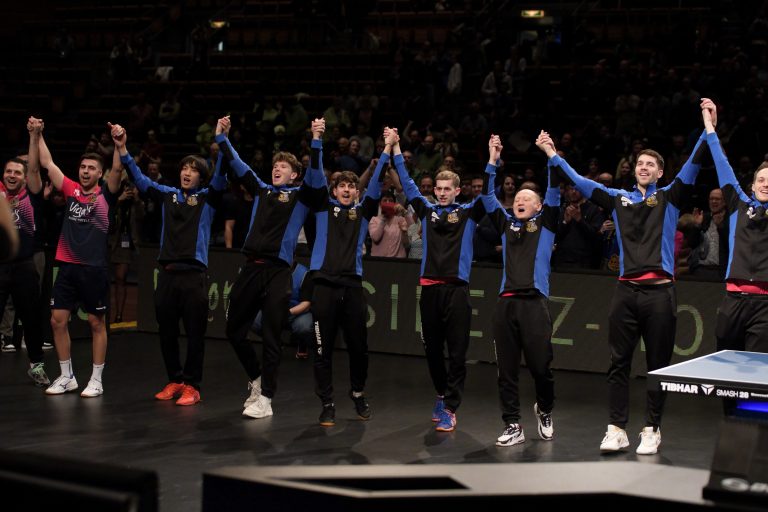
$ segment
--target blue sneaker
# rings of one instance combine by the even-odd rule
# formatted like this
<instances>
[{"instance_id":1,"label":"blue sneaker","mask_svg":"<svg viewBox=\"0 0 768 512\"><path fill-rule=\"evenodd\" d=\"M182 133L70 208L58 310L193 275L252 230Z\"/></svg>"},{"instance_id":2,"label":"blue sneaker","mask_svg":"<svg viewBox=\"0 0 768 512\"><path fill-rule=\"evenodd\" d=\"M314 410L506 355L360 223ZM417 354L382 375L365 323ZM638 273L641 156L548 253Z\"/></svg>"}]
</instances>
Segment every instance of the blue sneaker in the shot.
<instances>
[{"instance_id":1,"label":"blue sneaker","mask_svg":"<svg viewBox=\"0 0 768 512\"><path fill-rule=\"evenodd\" d=\"M432 413L432 422L439 422L441 413L444 409L444 397L438 395Z\"/></svg>"},{"instance_id":2,"label":"blue sneaker","mask_svg":"<svg viewBox=\"0 0 768 512\"><path fill-rule=\"evenodd\" d=\"M436 431L445 432L451 432L455 430L456 422L456 415L448 410L447 409L443 409L440 414L440 418L435 428Z\"/></svg>"}]
</instances>

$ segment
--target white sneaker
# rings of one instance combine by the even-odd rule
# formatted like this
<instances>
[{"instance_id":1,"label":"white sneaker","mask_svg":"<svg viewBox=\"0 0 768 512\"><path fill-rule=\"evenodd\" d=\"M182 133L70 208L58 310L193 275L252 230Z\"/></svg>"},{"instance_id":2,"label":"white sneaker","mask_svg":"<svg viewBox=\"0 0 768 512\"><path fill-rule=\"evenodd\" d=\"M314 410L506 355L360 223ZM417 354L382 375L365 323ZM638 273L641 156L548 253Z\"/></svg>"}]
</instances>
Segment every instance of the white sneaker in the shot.
<instances>
[{"instance_id":1,"label":"white sneaker","mask_svg":"<svg viewBox=\"0 0 768 512\"><path fill-rule=\"evenodd\" d=\"M249 397L245 401L243 407L246 408L256 402L261 395L261 377L260 377L248 383Z\"/></svg>"},{"instance_id":2,"label":"white sneaker","mask_svg":"<svg viewBox=\"0 0 768 512\"><path fill-rule=\"evenodd\" d=\"M101 381L91 378L85 390L82 391L81 396L83 397L90 398L97 397L103 394L103 386Z\"/></svg>"},{"instance_id":3,"label":"white sneaker","mask_svg":"<svg viewBox=\"0 0 768 512\"><path fill-rule=\"evenodd\" d=\"M503 432L497 439L496 446L501 446L505 447L523 443L525 439L524 433L522 428L517 422L506 426Z\"/></svg>"},{"instance_id":4,"label":"white sneaker","mask_svg":"<svg viewBox=\"0 0 768 512\"><path fill-rule=\"evenodd\" d=\"M657 453L661 440L660 428L654 431L654 427L644 427L640 434L640 443L636 450L636 453L642 455L651 455Z\"/></svg>"},{"instance_id":5,"label":"white sneaker","mask_svg":"<svg viewBox=\"0 0 768 512\"><path fill-rule=\"evenodd\" d=\"M271 399L260 394L259 396L252 404L245 408L242 414L245 416L258 419L274 415L271 406Z\"/></svg>"},{"instance_id":6,"label":"white sneaker","mask_svg":"<svg viewBox=\"0 0 768 512\"><path fill-rule=\"evenodd\" d=\"M46 389L45 393L49 395L57 395L62 394L76 390L78 386L77 382L74 376L70 378L63 375L61 375L55 379L53 383Z\"/></svg>"},{"instance_id":7,"label":"white sneaker","mask_svg":"<svg viewBox=\"0 0 768 512\"><path fill-rule=\"evenodd\" d=\"M626 431L614 425L608 425L607 431L601 443L600 448L601 452L614 452L625 449L629 446L629 443Z\"/></svg>"},{"instance_id":8,"label":"white sneaker","mask_svg":"<svg viewBox=\"0 0 768 512\"><path fill-rule=\"evenodd\" d=\"M551 413L544 413L539 410L537 403L534 406L534 411L537 421L537 427L540 438L544 440L552 440L554 431Z\"/></svg>"}]
</instances>

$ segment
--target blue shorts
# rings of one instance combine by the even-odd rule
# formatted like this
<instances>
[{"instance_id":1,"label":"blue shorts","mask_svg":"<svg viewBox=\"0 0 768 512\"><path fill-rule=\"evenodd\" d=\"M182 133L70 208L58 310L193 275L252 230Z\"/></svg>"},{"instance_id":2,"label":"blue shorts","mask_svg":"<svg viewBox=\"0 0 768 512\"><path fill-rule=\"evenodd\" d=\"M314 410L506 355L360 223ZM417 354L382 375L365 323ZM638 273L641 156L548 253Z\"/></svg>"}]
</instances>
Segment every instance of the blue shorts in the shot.
<instances>
[{"instance_id":1,"label":"blue shorts","mask_svg":"<svg viewBox=\"0 0 768 512\"><path fill-rule=\"evenodd\" d=\"M108 268L59 262L59 270L53 287L50 305L52 309L56 309L74 311L79 303L88 314L102 315L107 312L110 302Z\"/></svg>"}]
</instances>

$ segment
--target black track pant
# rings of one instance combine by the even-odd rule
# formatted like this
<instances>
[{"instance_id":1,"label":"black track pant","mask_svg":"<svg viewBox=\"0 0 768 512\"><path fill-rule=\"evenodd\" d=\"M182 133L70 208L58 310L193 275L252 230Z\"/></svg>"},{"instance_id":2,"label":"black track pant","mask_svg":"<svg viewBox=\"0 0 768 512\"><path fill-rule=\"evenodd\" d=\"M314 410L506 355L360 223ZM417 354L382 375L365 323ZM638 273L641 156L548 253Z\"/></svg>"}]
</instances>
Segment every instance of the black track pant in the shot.
<instances>
[{"instance_id":1,"label":"black track pant","mask_svg":"<svg viewBox=\"0 0 768 512\"><path fill-rule=\"evenodd\" d=\"M505 424L518 423L520 419L519 378L521 354L525 356L526 363L535 383L536 401L540 410L544 412L551 412L554 404L554 379L550 367L554 355L551 342L552 324L547 299L539 294L535 296L520 296L500 297L496 305L493 318L493 330L498 369L498 382L502 417Z\"/></svg>"},{"instance_id":2,"label":"black track pant","mask_svg":"<svg viewBox=\"0 0 768 512\"><path fill-rule=\"evenodd\" d=\"M168 376L170 382L185 383L199 389L202 379L205 342L205 334L208 322L208 290L206 273L195 270L170 271L160 268L155 295L155 310L158 323L161 349ZM179 341L180 329L178 324L181 319L187 339L187 350L185 364L181 365Z\"/></svg>"},{"instance_id":3,"label":"black track pant","mask_svg":"<svg viewBox=\"0 0 768 512\"><path fill-rule=\"evenodd\" d=\"M351 391L362 392L366 383L368 368L368 353L366 319L367 315L367 306L362 287L330 286L316 281L312 299L312 313L314 321L315 343L314 369L316 393L323 403L333 402L333 390L332 367L333 351L339 328L341 328L347 348L349 357Z\"/></svg>"},{"instance_id":4,"label":"black track pant","mask_svg":"<svg viewBox=\"0 0 768 512\"><path fill-rule=\"evenodd\" d=\"M461 403L466 373L466 353L468 348L471 313L468 285L440 284L422 287L420 305L422 337L431 378L437 393L445 396L445 408L454 413ZM448 368L446 369L444 350L447 344Z\"/></svg>"},{"instance_id":5,"label":"black track pant","mask_svg":"<svg viewBox=\"0 0 768 512\"><path fill-rule=\"evenodd\" d=\"M43 318L40 313L40 292L39 275L32 257L18 261L0 264L0 303L4 309L9 296L12 298L17 317L23 324L29 360L33 363L43 362L42 337L42 330Z\"/></svg>"},{"instance_id":6,"label":"black track pant","mask_svg":"<svg viewBox=\"0 0 768 512\"><path fill-rule=\"evenodd\" d=\"M609 387L609 423L621 428L625 428L629 418L629 379L633 354L642 335L645 343L647 368L652 371L669 365L673 354L677 309L675 289L673 283L642 286L623 281L619 281L611 303L609 318L609 343L611 362L607 379ZM660 426L666 393L659 390L649 390L647 395L646 418L646 426Z\"/></svg>"},{"instance_id":7,"label":"black track pant","mask_svg":"<svg viewBox=\"0 0 768 512\"><path fill-rule=\"evenodd\" d=\"M768 353L768 295L762 295L744 294L736 292L727 292L718 310L716 329L717 350L734 350ZM734 411L737 401L733 399L723 399L725 414L731 415Z\"/></svg>"},{"instance_id":8,"label":"black track pant","mask_svg":"<svg viewBox=\"0 0 768 512\"><path fill-rule=\"evenodd\" d=\"M291 272L290 267L248 262L241 268L240 273L231 290L227 316L226 334L250 380L261 377L262 395L272 399L276 391L277 374L281 353L281 332L288 316L289 300L291 289ZM247 339L248 332L259 310L262 311L262 328L263 368L260 363L253 344Z\"/></svg>"}]
</instances>

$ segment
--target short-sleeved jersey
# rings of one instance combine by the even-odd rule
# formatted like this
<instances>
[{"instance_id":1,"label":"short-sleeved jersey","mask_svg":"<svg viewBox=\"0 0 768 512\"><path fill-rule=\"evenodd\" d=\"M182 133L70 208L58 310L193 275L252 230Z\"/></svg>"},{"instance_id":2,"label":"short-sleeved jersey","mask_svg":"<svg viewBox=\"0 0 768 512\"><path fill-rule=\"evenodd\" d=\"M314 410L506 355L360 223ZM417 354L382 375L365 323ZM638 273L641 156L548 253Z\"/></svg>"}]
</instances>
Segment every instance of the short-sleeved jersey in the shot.
<instances>
[{"instance_id":1,"label":"short-sleeved jersey","mask_svg":"<svg viewBox=\"0 0 768 512\"><path fill-rule=\"evenodd\" d=\"M43 200L42 191L34 195L26 186L20 190L18 194L10 195L2 183L0 183L0 193L7 198L12 213L12 217L19 236L19 247L15 259L17 261L31 257L38 250L40 250L40 234L37 227L41 225L40 219L42 214Z\"/></svg>"},{"instance_id":2,"label":"short-sleeved jersey","mask_svg":"<svg viewBox=\"0 0 768 512\"><path fill-rule=\"evenodd\" d=\"M108 263L107 254L107 245L110 220L109 215L110 208L116 203L116 196L105 187L96 186L91 193L84 193L80 184L64 177L62 191L66 199L66 212L56 254L57 261L83 265L106 267Z\"/></svg>"}]
</instances>

